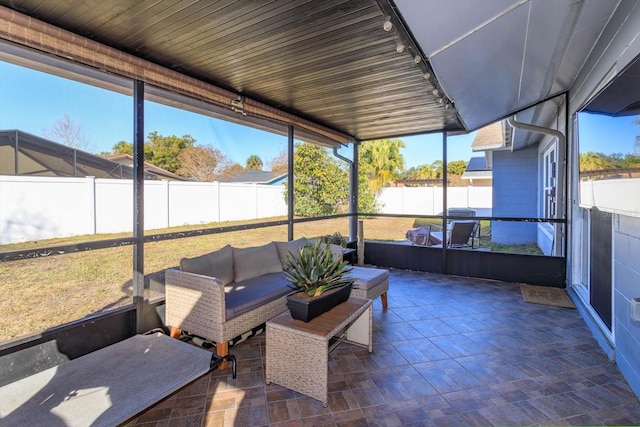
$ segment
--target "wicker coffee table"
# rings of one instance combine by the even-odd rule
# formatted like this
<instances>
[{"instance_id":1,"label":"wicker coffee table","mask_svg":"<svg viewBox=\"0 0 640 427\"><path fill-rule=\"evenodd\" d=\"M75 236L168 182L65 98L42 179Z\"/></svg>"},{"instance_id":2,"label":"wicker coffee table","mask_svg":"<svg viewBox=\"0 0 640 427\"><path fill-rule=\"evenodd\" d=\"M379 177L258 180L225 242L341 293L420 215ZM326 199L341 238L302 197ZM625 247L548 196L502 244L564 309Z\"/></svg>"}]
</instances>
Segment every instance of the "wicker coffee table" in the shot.
<instances>
[{"instance_id":1,"label":"wicker coffee table","mask_svg":"<svg viewBox=\"0 0 640 427\"><path fill-rule=\"evenodd\" d=\"M352 296L350 299L306 323L302 321L293 319L288 311L268 321L266 325L266 384L275 383L319 400L326 406L328 397L328 355L337 345L344 341L367 348L372 352L372 300Z\"/></svg>"}]
</instances>

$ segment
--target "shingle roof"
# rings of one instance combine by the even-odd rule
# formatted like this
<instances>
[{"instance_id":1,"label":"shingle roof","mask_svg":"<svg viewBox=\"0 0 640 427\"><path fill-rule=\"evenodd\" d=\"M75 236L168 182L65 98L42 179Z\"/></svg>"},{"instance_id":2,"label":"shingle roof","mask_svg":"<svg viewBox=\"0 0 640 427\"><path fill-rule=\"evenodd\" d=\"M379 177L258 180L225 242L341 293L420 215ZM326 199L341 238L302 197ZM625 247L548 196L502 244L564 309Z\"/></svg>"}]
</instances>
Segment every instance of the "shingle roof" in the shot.
<instances>
[{"instance_id":1,"label":"shingle roof","mask_svg":"<svg viewBox=\"0 0 640 427\"><path fill-rule=\"evenodd\" d=\"M497 122L479 129L472 143L472 151L482 151L494 149L504 148L506 145L504 127L503 121Z\"/></svg>"},{"instance_id":2,"label":"shingle roof","mask_svg":"<svg viewBox=\"0 0 640 427\"><path fill-rule=\"evenodd\" d=\"M144 167L146 171L154 174L162 178L166 178L171 180L188 181L189 179L178 175L159 167L152 164L144 160ZM117 155L111 155L106 157L108 160L125 165L133 167L133 157L129 154L121 154Z\"/></svg>"},{"instance_id":3,"label":"shingle roof","mask_svg":"<svg viewBox=\"0 0 640 427\"><path fill-rule=\"evenodd\" d=\"M487 157L483 156L471 158L462 176L463 179L492 179L492 169L487 164L486 158Z\"/></svg>"}]
</instances>

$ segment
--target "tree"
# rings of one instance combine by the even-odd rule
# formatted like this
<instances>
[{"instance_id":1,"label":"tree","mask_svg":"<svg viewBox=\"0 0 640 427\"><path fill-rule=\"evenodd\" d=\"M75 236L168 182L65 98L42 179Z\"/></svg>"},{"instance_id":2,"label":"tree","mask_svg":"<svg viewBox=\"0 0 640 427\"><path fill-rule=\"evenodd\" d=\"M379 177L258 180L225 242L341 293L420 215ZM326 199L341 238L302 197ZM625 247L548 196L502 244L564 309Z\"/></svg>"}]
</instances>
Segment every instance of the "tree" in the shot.
<instances>
[{"instance_id":1,"label":"tree","mask_svg":"<svg viewBox=\"0 0 640 427\"><path fill-rule=\"evenodd\" d=\"M185 148L178 156L178 160L181 166L177 169L176 173L182 176L191 178L197 181L205 182L209 181L213 181L219 178L222 172L230 163L228 159L218 150L209 145L202 146L193 146Z\"/></svg>"},{"instance_id":2,"label":"tree","mask_svg":"<svg viewBox=\"0 0 640 427\"><path fill-rule=\"evenodd\" d=\"M639 168L640 168L640 153L637 155L631 154L627 154L624 158L621 163L621 167L626 169Z\"/></svg>"},{"instance_id":3,"label":"tree","mask_svg":"<svg viewBox=\"0 0 640 427\"><path fill-rule=\"evenodd\" d=\"M369 185L369 173L366 166L358 168L358 211L366 213L377 213L379 210L379 206L376 200L376 196L371 189Z\"/></svg>"},{"instance_id":4,"label":"tree","mask_svg":"<svg viewBox=\"0 0 640 427\"><path fill-rule=\"evenodd\" d=\"M236 163L229 163L228 165L224 166L220 172L219 177L222 178L228 178L243 173L245 170L240 164Z\"/></svg>"},{"instance_id":5,"label":"tree","mask_svg":"<svg viewBox=\"0 0 640 427\"><path fill-rule=\"evenodd\" d=\"M457 175L461 176L464 172L465 171L467 166L467 162L462 160L454 160L456 161L452 161L447 164L447 173L450 175Z\"/></svg>"},{"instance_id":6,"label":"tree","mask_svg":"<svg viewBox=\"0 0 640 427\"><path fill-rule=\"evenodd\" d=\"M80 149L89 150L90 146L90 139L83 126L81 120L74 121L67 113L64 113L62 117L57 120L51 128L45 129L43 131L43 135L47 138L67 146Z\"/></svg>"},{"instance_id":7,"label":"tree","mask_svg":"<svg viewBox=\"0 0 640 427\"><path fill-rule=\"evenodd\" d=\"M434 171L436 180L437 179L442 178L443 172L443 161L441 160L435 160L431 165Z\"/></svg>"},{"instance_id":8,"label":"tree","mask_svg":"<svg viewBox=\"0 0 640 427\"><path fill-rule=\"evenodd\" d=\"M613 153L609 155L590 151L590 152L581 153L579 156L580 171L593 171L619 169L628 169L640 167L640 156L632 154Z\"/></svg>"},{"instance_id":9,"label":"tree","mask_svg":"<svg viewBox=\"0 0 640 427\"><path fill-rule=\"evenodd\" d=\"M125 141L119 141L119 142L115 144L112 148L112 154L116 155L125 154L133 155L134 148L133 143Z\"/></svg>"},{"instance_id":10,"label":"tree","mask_svg":"<svg viewBox=\"0 0 640 427\"><path fill-rule=\"evenodd\" d=\"M326 149L312 143L302 143L296 145L294 160L294 182L293 186L294 200L294 214L302 216L321 216L345 212L348 205L348 175L346 170L340 167L337 161L329 156ZM285 197L287 193L286 189L290 183L286 182L285 187Z\"/></svg>"},{"instance_id":11,"label":"tree","mask_svg":"<svg viewBox=\"0 0 640 427\"><path fill-rule=\"evenodd\" d=\"M403 174L403 178L407 180L414 180L433 179L436 177L436 173L432 164L423 164L416 167L412 167Z\"/></svg>"},{"instance_id":12,"label":"tree","mask_svg":"<svg viewBox=\"0 0 640 427\"><path fill-rule=\"evenodd\" d=\"M263 163L259 156L254 154L254 155L249 156L248 160L247 158L245 169L248 170L252 170L261 171L263 167Z\"/></svg>"},{"instance_id":13,"label":"tree","mask_svg":"<svg viewBox=\"0 0 640 427\"><path fill-rule=\"evenodd\" d=\"M154 131L148 135L145 147L145 160L159 167L171 172L176 172L180 165L178 158L181 152L187 148L191 147L195 144L196 140L189 135L184 135L180 137L173 135L165 137Z\"/></svg>"},{"instance_id":14,"label":"tree","mask_svg":"<svg viewBox=\"0 0 640 427\"><path fill-rule=\"evenodd\" d=\"M593 171L607 169L611 169L615 167L615 164L610 157L602 153L598 153L589 151L591 152L582 153L579 155L579 159L580 169L583 171Z\"/></svg>"},{"instance_id":15,"label":"tree","mask_svg":"<svg viewBox=\"0 0 640 427\"><path fill-rule=\"evenodd\" d=\"M281 152L268 163L272 172L275 172L284 174L288 172L288 154L286 150L282 150Z\"/></svg>"},{"instance_id":16,"label":"tree","mask_svg":"<svg viewBox=\"0 0 640 427\"><path fill-rule=\"evenodd\" d=\"M364 142L359 148L360 167L366 164L366 169L369 174L369 185L375 194L379 194L382 189L391 181L395 179L399 179L404 168L404 159L400 151L405 146L403 141L396 139L390 140L385 139L381 140L373 140Z\"/></svg>"}]
</instances>

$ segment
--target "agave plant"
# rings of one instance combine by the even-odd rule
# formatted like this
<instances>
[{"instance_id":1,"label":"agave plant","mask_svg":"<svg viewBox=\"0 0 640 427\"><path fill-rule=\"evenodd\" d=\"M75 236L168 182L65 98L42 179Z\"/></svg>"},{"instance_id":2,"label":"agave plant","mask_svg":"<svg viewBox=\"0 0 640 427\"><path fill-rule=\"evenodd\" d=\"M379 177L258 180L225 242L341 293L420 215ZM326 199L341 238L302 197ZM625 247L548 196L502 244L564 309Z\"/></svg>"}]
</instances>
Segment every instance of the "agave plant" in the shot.
<instances>
[{"instance_id":1,"label":"agave plant","mask_svg":"<svg viewBox=\"0 0 640 427\"><path fill-rule=\"evenodd\" d=\"M313 245L308 244L300 248L298 256L289 255L287 261L288 267L285 273L287 279L311 297L319 295L326 291L348 284L352 284L355 280L343 277L352 269L347 268L348 262L337 259L335 261L328 245L324 244L320 239Z\"/></svg>"}]
</instances>

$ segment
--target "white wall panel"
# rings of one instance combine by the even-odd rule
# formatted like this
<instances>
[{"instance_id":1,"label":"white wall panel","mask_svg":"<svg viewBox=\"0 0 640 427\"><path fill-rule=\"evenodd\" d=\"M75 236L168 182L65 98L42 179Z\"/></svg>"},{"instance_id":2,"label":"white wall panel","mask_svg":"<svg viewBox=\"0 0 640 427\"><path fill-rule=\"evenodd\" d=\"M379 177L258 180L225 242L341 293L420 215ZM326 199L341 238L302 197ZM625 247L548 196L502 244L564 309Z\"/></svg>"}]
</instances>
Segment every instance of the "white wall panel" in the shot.
<instances>
[{"instance_id":1,"label":"white wall panel","mask_svg":"<svg viewBox=\"0 0 640 427\"><path fill-rule=\"evenodd\" d=\"M185 182L171 181L169 184L169 222L171 227L192 224L204 224L219 221L219 183L215 182Z\"/></svg>"}]
</instances>

